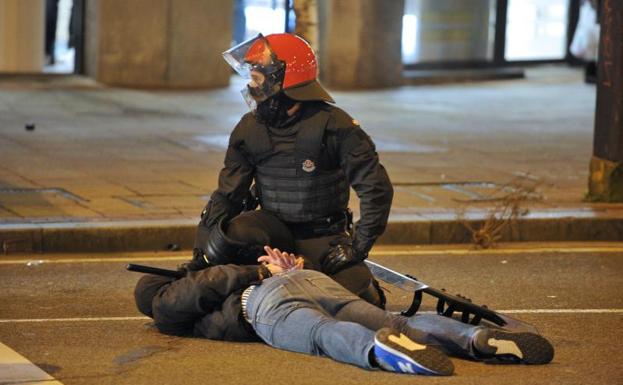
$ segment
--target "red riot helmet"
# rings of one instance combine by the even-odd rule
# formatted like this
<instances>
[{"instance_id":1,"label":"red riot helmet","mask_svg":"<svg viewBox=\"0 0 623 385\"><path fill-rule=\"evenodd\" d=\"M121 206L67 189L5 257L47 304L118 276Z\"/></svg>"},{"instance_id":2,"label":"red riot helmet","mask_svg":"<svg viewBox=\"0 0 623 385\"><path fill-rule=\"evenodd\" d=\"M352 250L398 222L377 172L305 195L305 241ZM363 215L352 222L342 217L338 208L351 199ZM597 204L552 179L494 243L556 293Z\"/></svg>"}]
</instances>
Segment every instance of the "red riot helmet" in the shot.
<instances>
[{"instance_id":1,"label":"red riot helmet","mask_svg":"<svg viewBox=\"0 0 623 385\"><path fill-rule=\"evenodd\" d=\"M254 110L259 102L263 101L283 90L289 98L299 101L321 100L334 103L333 99L317 80L318 70L316 57L312 48L305 40L293 34L282 33L280 34L272 34L265 37L261 34L230 49L223 53L225 60L243 77L251 80L248 86L242 92L246 102Z\"/></svg>"}]
</instances>

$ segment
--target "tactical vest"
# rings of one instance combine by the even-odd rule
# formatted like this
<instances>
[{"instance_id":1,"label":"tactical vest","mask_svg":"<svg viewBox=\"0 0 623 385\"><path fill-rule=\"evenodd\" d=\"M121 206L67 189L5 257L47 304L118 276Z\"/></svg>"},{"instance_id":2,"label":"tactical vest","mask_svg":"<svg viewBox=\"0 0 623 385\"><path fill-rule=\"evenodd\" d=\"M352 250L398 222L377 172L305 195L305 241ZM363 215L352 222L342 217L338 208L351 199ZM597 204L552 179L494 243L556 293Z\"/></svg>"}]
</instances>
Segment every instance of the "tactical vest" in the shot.
<instances>
[{"instance_id":1,"label":"tactical vest","mask_svg":"<svg viewBox=\"0 0 623 385\"><path fill-rule=\"evenodd\" d=\"M277 152L267 127L258 123L254 124L252 129L247 130L248 136L244 141L246 149L256 170L255 181L261 208L271 212L283 221L299 223L312 221L335 214L347 208L349 199L349 186L346 178L339 165L339 161L336 154L330 154L323 140L327 126L331 120L330 112L321 108L308 114L304 113L302 117L295 125L295 139L290 147L284 151Z\"/></svg>"}]
</instances>

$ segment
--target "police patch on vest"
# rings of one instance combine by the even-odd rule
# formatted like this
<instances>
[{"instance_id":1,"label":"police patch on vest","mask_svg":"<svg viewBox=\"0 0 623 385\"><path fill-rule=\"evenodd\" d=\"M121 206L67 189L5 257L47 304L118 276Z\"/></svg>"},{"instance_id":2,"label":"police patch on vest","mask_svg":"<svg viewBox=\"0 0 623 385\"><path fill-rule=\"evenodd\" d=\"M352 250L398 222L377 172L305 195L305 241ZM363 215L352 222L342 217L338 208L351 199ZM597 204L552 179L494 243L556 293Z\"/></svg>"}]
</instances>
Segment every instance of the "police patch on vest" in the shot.
<instances>
[{"instance_id":1,"label":"police patch on vest","mask_svg":"<svg viewBox=\"0 0 623 385\"><path fill-rule=\"evenodd\" d=\"M316 168L315 164L312 160L308 159L302 163L302 169L307 172L313 172Z\"/></svg>"}]
</instances>

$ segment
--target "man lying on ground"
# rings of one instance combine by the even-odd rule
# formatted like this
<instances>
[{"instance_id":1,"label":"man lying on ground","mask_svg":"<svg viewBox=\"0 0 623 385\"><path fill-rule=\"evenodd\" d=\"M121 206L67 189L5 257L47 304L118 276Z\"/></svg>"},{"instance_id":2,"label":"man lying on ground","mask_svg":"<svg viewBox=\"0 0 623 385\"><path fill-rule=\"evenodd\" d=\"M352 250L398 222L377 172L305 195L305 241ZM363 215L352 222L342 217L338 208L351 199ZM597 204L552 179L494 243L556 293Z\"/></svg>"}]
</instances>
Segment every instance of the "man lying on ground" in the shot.
<instances>
[{"instance_id":1,"label":"man lying on ground","mask_svg":"<svg viewBox=\"0 0 623 385\"><path fill-rule=\"evenodd\" d=\"M185 277L175 280L160 276L146 275L139 280L135 292L137 306L142 313L154 319L156 327L163 333L232 341L263 341L274 347L286 350L329 357L337 361L351 364L367 369L379 368L390 371L417 374L450 375L454 368L446 354L478 360L495 360L529 364L543 364L552 361L554 352L550 343L540 335L532 333L514 333L501 329L470 325L451 318L430 314L417 315L409 318L382 310L361 299L322 273L310 270L302 270L302 260L289 253L265 247L266 254L258 259L264 264L254 265L225 265L211 266L199 271L189 271Z\"/></svg>"}]
</instances>

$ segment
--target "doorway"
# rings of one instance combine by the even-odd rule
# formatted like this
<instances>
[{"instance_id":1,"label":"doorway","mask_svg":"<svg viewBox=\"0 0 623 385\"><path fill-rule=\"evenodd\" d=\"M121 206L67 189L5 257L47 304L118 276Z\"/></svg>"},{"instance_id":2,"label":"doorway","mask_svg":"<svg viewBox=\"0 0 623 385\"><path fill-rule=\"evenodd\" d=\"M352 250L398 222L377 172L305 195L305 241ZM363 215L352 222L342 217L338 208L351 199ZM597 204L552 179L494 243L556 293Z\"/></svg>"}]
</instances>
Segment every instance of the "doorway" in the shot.
<instances>
[{"instance_id":1,"label":"doorway","mask_svg":"<svg viewBox=\"0 0 623 385\"><path fill-rule=\"evenodd\" d=\"M73 15L74 13L74 0L45 0L45 52L43 73L74 73L75 65L75 36Z\"/></svg>"}]
</instances>

